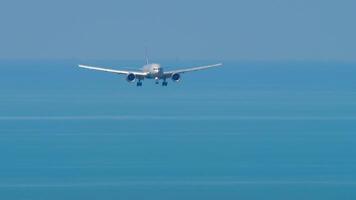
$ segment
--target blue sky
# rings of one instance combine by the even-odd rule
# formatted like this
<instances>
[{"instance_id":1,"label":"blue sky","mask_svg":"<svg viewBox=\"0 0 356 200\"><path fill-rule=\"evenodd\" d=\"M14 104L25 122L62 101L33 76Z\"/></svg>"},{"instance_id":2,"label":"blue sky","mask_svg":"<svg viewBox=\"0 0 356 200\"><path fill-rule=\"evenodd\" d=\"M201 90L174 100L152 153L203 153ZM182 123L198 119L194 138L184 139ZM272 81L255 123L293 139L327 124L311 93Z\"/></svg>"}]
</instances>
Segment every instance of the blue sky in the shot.
<instances>
[{"instance_id":1,"label":"blue sky","mask_svg":"<svg viewBox=\"0 0 356 200\"><path fill-rule=\"evenodd\" d=\"M103 0L105 1L63 0L59 1L35 0L30 1L2 0L0 8L0 59L66 59L70 58L79 59L142 59L146 45L153 59L195 59L228 60L331 60L356 61L356 26L354 26L356 17L356 1L348 0L300 0L296 1L288 0L235 0L205 1L201 0L191 1L186 0L174 1L161 0L143 1L134 0L126 1Z\"/></svg>"}]
</instances>

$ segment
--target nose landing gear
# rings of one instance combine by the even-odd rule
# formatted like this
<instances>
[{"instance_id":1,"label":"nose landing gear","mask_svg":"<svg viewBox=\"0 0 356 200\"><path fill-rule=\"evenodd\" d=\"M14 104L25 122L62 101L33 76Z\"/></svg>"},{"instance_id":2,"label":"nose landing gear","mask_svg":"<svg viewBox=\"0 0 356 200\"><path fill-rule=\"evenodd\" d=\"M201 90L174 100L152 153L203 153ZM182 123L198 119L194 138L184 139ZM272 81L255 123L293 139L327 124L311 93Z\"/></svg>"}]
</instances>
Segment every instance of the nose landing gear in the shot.
<instances>
[{"instance_id":1,"label":"nose landing gear","mask_svg":"<svg viewBox=\"0 0 356 200\"><path fill-rule=\"evenodd\" d=\"M140 81L137 82L137 87L138 87L142 86L142 82Z\"/></svg>"},{"instance_id":2,"label":"nose landing gear","mask_svg":"<svg viewBox=\"0 0 356 200\"><path fill-rule=\"evenodd\" d=\"M168 82L164 81L162 82L162 86L167 86L168 84Z\"/></svg>"}]
</instances>

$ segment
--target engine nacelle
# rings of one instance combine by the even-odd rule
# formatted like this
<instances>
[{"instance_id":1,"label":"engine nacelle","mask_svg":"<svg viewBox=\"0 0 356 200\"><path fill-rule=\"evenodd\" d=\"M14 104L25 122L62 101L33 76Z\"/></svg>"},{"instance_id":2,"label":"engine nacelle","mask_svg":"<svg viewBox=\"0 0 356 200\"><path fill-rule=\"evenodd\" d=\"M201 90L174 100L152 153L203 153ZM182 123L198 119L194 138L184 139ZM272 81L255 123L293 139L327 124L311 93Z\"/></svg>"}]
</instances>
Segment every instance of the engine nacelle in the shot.
<instances>
[{"instance_id":1,"label":"engine nacelle","mask_svg":"<svg viewBox=\"0 0 356 200\"><path fill-rule=\"evenodd\" d=\"M136 78L135 74L131 73L127 75L126 80L129 82L134 82Z\"/></svg>"},{"instance_id":2,"label":"engine nacelle","mask_svg":"<svg viewBox=\"0 0 356 200\"><path fill-rule=\"evenodd\" d=\"M172 80L176 82L180 81L181 77L180 74L176 73L174 74L173 74L171 78L172 78Z\"/></svg>"}]
</instances>

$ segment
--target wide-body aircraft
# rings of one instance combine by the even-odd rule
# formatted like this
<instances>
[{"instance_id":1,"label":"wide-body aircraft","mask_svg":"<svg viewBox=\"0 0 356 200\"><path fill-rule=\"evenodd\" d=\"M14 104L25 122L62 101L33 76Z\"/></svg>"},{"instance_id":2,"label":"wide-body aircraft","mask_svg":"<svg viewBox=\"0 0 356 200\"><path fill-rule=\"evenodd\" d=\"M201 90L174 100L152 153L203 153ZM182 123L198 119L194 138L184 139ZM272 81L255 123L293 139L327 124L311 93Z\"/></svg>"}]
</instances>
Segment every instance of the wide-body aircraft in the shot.
<instances>
[{"instance_id":1,"label":"wide-body aircraft","mask_svg":"<svg viewBox=\"0 0 356 200\"><path fill-rule=\"evenodd\" d=\"M126 80L129 82L133 82L137 81L137 86L142 86L142 81L145 79L154 79L156 84L159 84L159 81L162 80L162 86L167 86L168 84L167 79L171 79L176 82L180 81L181 79L181 74L195 71L202 70L214 67L217 67L222 65L222 63L215 64L188 68L180 69L169 71L164 71L160 64L154 63L149 64L147 60L146 59L146 63L141 69L137 70L120 70L108 68L93 66L83 65L79 65L79 67L94 70L113 73L118 74L126 75Z\"/></svg>"}]
</instances>

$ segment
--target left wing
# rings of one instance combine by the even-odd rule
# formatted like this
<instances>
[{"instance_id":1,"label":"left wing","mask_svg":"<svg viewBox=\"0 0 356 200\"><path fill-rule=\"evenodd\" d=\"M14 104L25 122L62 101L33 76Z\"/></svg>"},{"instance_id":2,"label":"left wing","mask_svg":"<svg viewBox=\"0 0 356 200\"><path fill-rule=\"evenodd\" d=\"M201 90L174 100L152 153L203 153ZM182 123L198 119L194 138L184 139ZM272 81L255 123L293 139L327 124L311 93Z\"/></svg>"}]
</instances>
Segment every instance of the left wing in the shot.
<instances>
[{"instance_id":1,"label":"left wing","mask_svg":"<svg viewBox=\"0 0 356 200\"><path fill-rule=\"evenodd\" d=\"M106 68L90 66L86 65L78 65L79 67L88 69L100 71L114 73L119 74L123 74L127 75L132 73L133 74L139 76L144 76L148 74L146 72L134 71L119 70Z\"/></svg>"},{"instance_id":2,"label":"left wing","mask_svg":"<svg viewBox=\"0 0 356 200\"><path fill-rule=\"evenodd\" d=\"M189 68L181 69L170 71L164 72L164 75L169 77L170 76L174 74L178 74L183 73L195 71L202 70L215 67L222 66L222 63L220 63L216 64L203 66L193 67Z\"/></svg>"}]
</instances>

